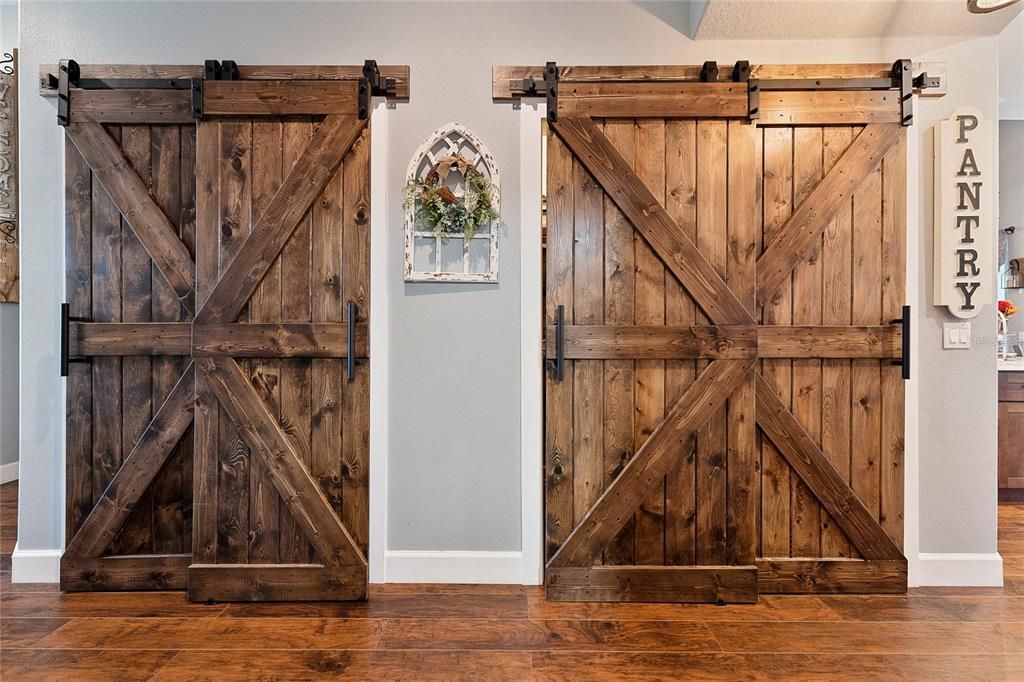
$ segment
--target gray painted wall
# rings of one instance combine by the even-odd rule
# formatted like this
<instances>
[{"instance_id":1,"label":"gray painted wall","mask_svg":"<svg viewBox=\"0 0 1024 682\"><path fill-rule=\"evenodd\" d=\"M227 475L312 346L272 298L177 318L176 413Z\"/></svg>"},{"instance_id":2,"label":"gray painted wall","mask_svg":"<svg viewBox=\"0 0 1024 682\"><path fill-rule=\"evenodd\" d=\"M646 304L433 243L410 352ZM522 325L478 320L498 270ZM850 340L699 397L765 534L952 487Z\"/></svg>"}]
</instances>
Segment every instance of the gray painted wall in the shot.
<instances>
[{"instance_id":1,"label":"gray painted wall","mask_svg":"<svg viewBox=\"0 0 1024 682\"><path fill-rule=\"evenodd\" d=\"M0 466L17 461L18 454L18 308L16 304L0 303ZM16 3L0 4L0 51L9 51L18 45L18 16Z\"/></svg>"},{"instance_id":2,"label":"gray painted wall","mask_svg":"<svg viewBox=\"0 0 1024 682\"><path fill-rule=\"evenodd\" d=\"M725 63L741 58L765 63L871 61L891 62L895 57L950 61L950 96L921 103L919 121L910 134L922 137L920 182L911 188L922 215L917 240L927 258L930 251L930 125L967 102L996 118L995 40L954 38L826 41L694 42L687 38L689 9L685 5L614 3L339 4L211 3L60 3L23 1L23 148L33 151L23 159L24 257L22 448L33 455L23 466L20 548L59 548L62 541L62 387L56 375L58 311L62 288L62 206L52 199L61 188L61 137L54 123L54 104L34 95L35 66L70 55L84 62L198 63L206 57L233 58L243 63L359 63L365 58L412 65L412 100L392 111L389 124L389 184L400 188L407 161L425 135L449 120L459 120L479 134L501 164L505 229L499 285L405 285L401 280L402 214L396 197L389 206L391 364L389 494L390 549L517 550L520 544L519 444L518 113L508 104L493 104L490 98L491 64L538 64L553 58L563 64L698 63L710 58ZM915 355L922 391L922 550L936 552L995 552L995 370L990 346L952 354L938 349L941 313L931 307L925 279L914 312L923 337ZM976 324L992 326L993 314L987 310Z\"/></svg>"}]
</instances>

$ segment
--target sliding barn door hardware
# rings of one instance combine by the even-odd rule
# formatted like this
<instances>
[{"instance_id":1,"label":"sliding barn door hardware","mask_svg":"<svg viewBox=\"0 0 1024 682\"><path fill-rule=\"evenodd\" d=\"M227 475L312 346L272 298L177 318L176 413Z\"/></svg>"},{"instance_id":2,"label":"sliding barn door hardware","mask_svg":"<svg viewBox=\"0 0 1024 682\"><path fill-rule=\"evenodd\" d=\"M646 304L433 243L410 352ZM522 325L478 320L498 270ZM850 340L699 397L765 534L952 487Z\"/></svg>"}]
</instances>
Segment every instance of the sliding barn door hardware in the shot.
<instances>
[{"instance_id":1,"label":"sliding barn door hardware","mask_svg":"<svg viewBox=\"0 0 1024 682\"><path fill-rule=\"evenodd\" d=\"M397 79L383 77L379 70L376 60L365 60L362 71L363 76L359 79L358 90L359 99L358 106L358 118L364 120L369 117L372 97L384 97L395 96L397 92Z\"/></svg>"},{"instance_id":2,"label":"sliding barn door hardware","mask_svg":"<svg viewBox=\"0 0 1024 682\"><path fill-rule=\"evenodd\" d=\"M82 356L72 356L70 353L70 322L92 322L89 319L70 316L70 305L62 302L61 307L60 357L60 377L67 377L69 374L69 365L72 363L82 363L89 362L89 358Z\"/></svg>"},{"instance_id":3,"label":"sliding barn door hardware","mask_svg":"<svg viewBox=\"0 0 1024 682\"><path fill-rule=\"evenodd\" d=\"M760 91L759 80L751 78L751 70L749 61L744 60L735 62L732 73L732 81L738 83L746 83L747 87L748 103L748 120L755 120L759 118L759 95Z\"/></svg>"},{"instance_id":4,"label":"sliding barn door hardware","mask_svg":"<svg viewBox=\"0 0 1024 682\"><path fill-rule=\"evenodd\" d=\"M911 307L905 304L902 309L902 316L898 319L891 320L891 325L898 325L902 327L902 336L901 341L902 345L901 354L901 359L892 361L892 364L902 366L902 377L905 381L910 379L911 352Z\"/></svg>"},{"instance_id":5,"label":"sliding barn door hardware","mask_svg":"<svg viewBox=\"0 0 1024 682\"><path fill-rule=\"evenodd\" d=\"M547 102L547 118L549 122L557 122L557 105L559 72L556 62L550 61L545 64L543 80L538 80L531 75L518 82L511 83L512 92L522 97L545 97Z\"/></svg>"},{"instance_id":6,"label":"sliding barn door hardware","mask_svg":"<svg viewBox=\"0 0 1024 682\"><path fill-rule=\"evenodd\" d=\"M216 80L233 81L240 80L240 72L236 62L233 60L227 60L221 61L210 59L204 61L204 66L203 79L208 80Z\"/></svg>"},{"instance_id":7,"label":"sliding barn door hardware","mask_svg":"<svg viewBox=\"0 0 1024 682\"><path fill-rule=\"evenodd\" d=\"M701 82L715 82L719 80L719 69L716 61L705 61L701 68L700 79Z\"/></svg>"},{"instance_id":8,"label":"sliding barn door hardware","mask_svg":"<svg viewBox=\"0 0 1024 682\"><path fill-rule=\"evenodd\" d=\"M555 330L555 358L546 360L547 368L552 370L555 380L560 381L564 381L565 367L565 332L564 305L559 304L556 309ZM551 339L546 340L550 343Z\"/></svg>"},{"instance_id":9,"label":"sliding barn door hardware","mask_svg":"<svg viewBox=\"0 0 1024 682\"><path fill-rule=\"evenodd\" d=\"M80 81L80 68L77 62L71 59L59 61L57 81L58 99L57 119L58 125L66 127L70 121L70 87L73 85L77 86ZM50 74L51 79L55 78Z\"/></svg>"},{"instance_id":10,"label":"sliding barn door hardware","mask_svg":"<svg viewBox=\"0 0 1024 682\"><path fill-rule=\"evenodd\" d=\"M347 329L346 340L347 344L346 353L346 376L349 381L353 380L355 376L356 366L356 320L358 312L357 304L352 301L348 301L346 305L347 311Z\"/></svg>"}]
</instances>

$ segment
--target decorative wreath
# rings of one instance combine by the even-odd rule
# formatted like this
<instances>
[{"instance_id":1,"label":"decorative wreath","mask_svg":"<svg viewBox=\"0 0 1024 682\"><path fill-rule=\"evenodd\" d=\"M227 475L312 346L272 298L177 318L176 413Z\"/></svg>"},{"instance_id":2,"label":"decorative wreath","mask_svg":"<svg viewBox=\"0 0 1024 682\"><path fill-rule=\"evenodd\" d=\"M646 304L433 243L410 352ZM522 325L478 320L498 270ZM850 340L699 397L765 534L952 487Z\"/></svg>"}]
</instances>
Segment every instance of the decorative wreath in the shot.
<instances>
[{"instance_id":1,"label":"decorative wreath","mask_svg":"<svg viewBox=\"0 0 1024 682\"><path fill-rule=\"evenodd\" d=\"M451 235L462 235L466 240L470 239L483 227L499 217L494 205L494 187L488 178L474 167L473 163L461 155L445 155L437 161L423 178L411 178L406 185L404 195L404 208L414 210L416 226L421 229L431 231L438 237L444 239ZM459 172L464 177L464 189L461 196L442 184L452 172Z\"/></svg>"}]
</instances>

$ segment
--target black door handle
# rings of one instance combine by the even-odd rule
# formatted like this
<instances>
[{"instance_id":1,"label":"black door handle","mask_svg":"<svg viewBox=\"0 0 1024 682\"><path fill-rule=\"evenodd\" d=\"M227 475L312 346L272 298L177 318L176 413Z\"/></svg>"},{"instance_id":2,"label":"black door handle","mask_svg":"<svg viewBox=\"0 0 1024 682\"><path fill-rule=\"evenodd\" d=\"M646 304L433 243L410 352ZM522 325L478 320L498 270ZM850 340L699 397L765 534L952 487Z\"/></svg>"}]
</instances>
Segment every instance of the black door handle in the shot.
<instances>
[{"instance_id":1,"label":"black door handle","mask_svg":"<svg viewBox=\"0 0 1024 682\"><path fill-rule=\"evenodd\" d=\"M356 350L356 325L357 307L356 303L352 301L347 301L347 342L346 365L346 377L350 382L355 376Z\"/></svg>"},{"instance_id":2,"label":"black door handle","mask_svg":"<svg viewBox=\"0 0 1024 682\"><path fill-rule=\"evenodd\" d=\"M549 367L553 370L555 380L560 381L564 381L565 357L565 335L564 312L564 306L560 304L556 308L555 331L555 358L552 360L548 360Z\"/></svg>"}]
</instances>

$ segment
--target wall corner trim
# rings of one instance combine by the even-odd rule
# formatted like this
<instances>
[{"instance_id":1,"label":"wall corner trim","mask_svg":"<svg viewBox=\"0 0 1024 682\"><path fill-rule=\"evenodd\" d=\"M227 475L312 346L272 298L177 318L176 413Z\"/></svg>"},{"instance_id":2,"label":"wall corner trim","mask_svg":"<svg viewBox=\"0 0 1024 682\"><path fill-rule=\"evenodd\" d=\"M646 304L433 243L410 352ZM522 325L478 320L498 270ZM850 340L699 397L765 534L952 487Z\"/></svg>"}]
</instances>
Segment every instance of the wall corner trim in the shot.
<instances>
[{"instance_id":1,"label":"wall corner trim","mask_svg":"<svg viewBox=\"0 0 1024 682\"><path fill-rule=\"evenodd\" d=\"M17 480L19 476L18 470L19 470L19 461L15 461L0 465L0 484L5 484Z\"/></svg>"},{"instance_id":2,"label":"wall corner trim","mask_svg":"<svg viewBox=\"0 0 1024 682\"><path fill-rule=\"evenodd\" d=\"M918 586L993 586L999 587L1003 585L1003 560L999 553L920 553L918 557L918 574L915 583Z\"/></svg>"},{"instance_id":3,"label":"wall corner trim","mask_svg":"<svg viewBox=\"0 0 1024 682\"><path fill-rule=\"evenodd\" d=\"M523 553L518 551L428 551L388 550L386 554L386 574L388 583L437 583L460 584L520 584L523 573Z\"/></svg>"},{"instance_id":4,"label":"wall corner trim","mask_svg":"<svg viewBox=\"0 0 1024 682\"><path fill-rule=\"evenodd\" d=\"M39 550L21 549L16 545L12 554L12 583L58 583L60 579L60 560L64 550L58 549L45 549Z\"/></svg>"}]
</instances>

